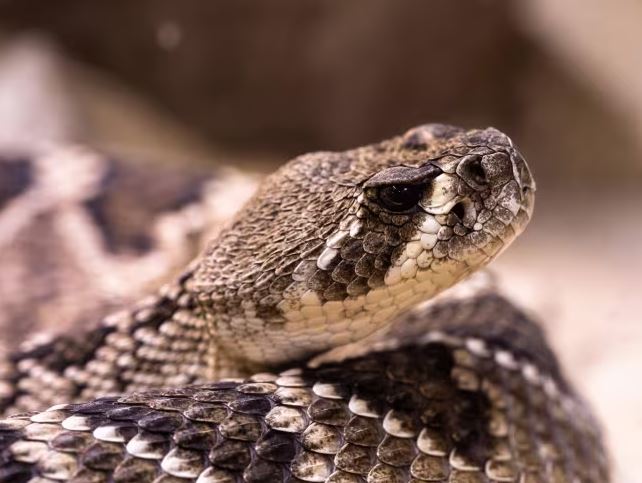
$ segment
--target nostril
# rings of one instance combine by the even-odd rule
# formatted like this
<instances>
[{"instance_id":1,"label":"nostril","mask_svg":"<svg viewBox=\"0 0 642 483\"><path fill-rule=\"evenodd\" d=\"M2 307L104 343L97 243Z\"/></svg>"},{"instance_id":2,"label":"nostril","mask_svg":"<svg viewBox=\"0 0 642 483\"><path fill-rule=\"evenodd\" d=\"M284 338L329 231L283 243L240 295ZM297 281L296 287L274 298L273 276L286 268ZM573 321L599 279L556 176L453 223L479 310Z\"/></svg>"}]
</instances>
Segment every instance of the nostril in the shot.
<instances>
[{"instance_id":1,"label":"nostril","mask_svg":"<svg viewBox=\"0 0 642 483\"><path fill-rule=\"evenodd\" d=\"M465 220L464 219L466 212L466 208L464 203L460 201L454 205L451 211L452 214L456 216L461 220Z\"/></svg>"},{"instance_id":2,"label":"nostril","mask_svg":"<svg viewBox=\"0 0 642 483\"><path fill-rule=\"evenodd\" d=\"M456 173L468 184L475 189L483 189L488 183L488 178L486 170L482 163L482 157L478 155L471 155L464 158L456 169Z\"/></svg>"},{"instance_id":3,"label":"nostril","mask_svg":"<svg viewBox=\"0 0 642 483\"><path fill-rule=\"evenodd\" d=\"M468 173L472 180L478 184L485 184L487 181L486 173L481 163L481 159L477 158L472 161L468 164L467 169Z\"/></svg>"}]
</instances>

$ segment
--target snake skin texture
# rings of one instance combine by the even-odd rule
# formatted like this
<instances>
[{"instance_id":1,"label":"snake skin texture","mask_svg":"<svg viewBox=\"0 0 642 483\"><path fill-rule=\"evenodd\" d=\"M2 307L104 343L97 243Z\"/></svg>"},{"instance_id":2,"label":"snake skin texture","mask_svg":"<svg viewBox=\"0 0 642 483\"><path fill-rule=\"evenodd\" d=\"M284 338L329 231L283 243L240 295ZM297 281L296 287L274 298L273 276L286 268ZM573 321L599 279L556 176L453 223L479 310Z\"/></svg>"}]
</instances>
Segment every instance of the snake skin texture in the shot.
<instances>
[{"instance_id":1,"label":"snake skin texture","mask_svg":"<svg viewBox=\"0 0 642 483\"><path fill-rule=\"evenodd\" d=\"M65 146L36 155L21 155L17 153L0 153L0 315L0 344L11 347L53 324L69 332L92 326L104 316L139 299L171 278L197 255L211 235L210 231L230 216L221 208L221 201L233 191L240 204L255 182L249 177L240 175L224 169L203 169L136 163L78 146Z\"/></svg>"},{"instance_id":2,"label":"snake skin texture","mask_svg":"<svg viewBox=\"0 0 642 483\"><path fill-rule=\"evenodd\" d=\"M437 295L493 261L526 226L533 210L534 182L525 162L508 137L494 129L469 130L436 124L420 126L390 140L341 153L319 152L298 157L267 178L246 205L213 236L207 248L178 277L132 307L110 315L82 336L61 336L28 344L0 362L0 409L9 413L28 411L0 422L0 481L215 481L521 481L608 481L607 463L597 424L565 378L537 326L502 298L488 292L461 297Z\"/></svg>"},{"instance_id":3,"label":"snake skin texture","mask_svg":"<svg viewBox=\"0 0 642 483\"><path fill-rule=\"evenodd\" d=\"M491 293L454 301L445 301L410 313L384 338L363 349L364 355L314 368L296 367L277 373L258 373L246 379L103 398L83 404L63 404L34 415L15 416L0 423L0 440L5 447L0 459L0 481L155 482L284 482L499 482L608 482L607 465L594 420L564 379L537 326L505 300Z\"/></svg>"}]
</instances>

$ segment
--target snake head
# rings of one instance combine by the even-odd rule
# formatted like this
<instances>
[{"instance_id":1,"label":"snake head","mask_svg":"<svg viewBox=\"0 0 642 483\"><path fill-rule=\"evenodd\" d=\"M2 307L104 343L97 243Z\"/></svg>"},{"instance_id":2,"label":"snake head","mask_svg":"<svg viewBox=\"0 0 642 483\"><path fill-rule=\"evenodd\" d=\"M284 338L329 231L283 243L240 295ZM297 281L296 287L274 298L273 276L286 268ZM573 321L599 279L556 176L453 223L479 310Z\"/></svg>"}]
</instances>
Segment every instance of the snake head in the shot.
<instances>
[{"instance_id":1,"label":"snake head","mask_svg":"<svg viewBox=\"0 0 642 483\"><path fill-rule=\"evenodd\" d=\"M215 327L217 338L239 357L259 363L274 364L358 340L389 324L398 313L430 298L489 263L525 228L533 209L534 181L524 160L508 137L495 129L468 130L433 124L418 127L390 140L340 153L314 153L296 158L268 178L230 226L210 246L190 283Z\"/></svg>"},{"instance_id":2,"label":"snake head","mask_svg":"<svg viewBox=\"0 0 642 483\"><path fill-rule=\"evenodd\" d=\"M430 124L409 130L401 139L399 150L410 150L403 164L386 168L376 173L363 184L364 192L361 201L365 209L378 214L385 223L389 219L396 225L405 224L412 220L406 231L396 230L404 242L392 254L390 267L386 275L387 282L409 277L416 269L430 269L433 273L443 267L456 276L454 282L464 275L481 267L498 255L525 227L532 215L535 185L528 166L507 136L494 129L467 131L450 126ZM414 234L408 239L407 230L412 230L414 225Z\"/></svg>"}]
</instances>

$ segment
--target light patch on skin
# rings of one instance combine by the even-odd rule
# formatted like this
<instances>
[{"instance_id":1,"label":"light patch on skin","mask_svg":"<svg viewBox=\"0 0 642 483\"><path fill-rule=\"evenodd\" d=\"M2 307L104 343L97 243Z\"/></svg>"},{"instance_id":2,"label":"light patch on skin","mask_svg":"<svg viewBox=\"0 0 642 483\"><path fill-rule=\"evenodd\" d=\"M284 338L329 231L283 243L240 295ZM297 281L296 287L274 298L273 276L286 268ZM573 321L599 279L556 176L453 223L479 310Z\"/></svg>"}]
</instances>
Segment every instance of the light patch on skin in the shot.
<instances>
[{"instance_id":1,"label":"light patch on skin","mask_svg":"<svg viewBox=\"0 0 642 483\"><path fill-rule=\"evenodd\" d=\"M126 441L125 437L119 432L119 426L109 424L96 427L91 435L98 440L110 443L125 443Z\"/></svg>"},{"instance_id":2,"label":"light patch on skin","mask_svg":"<svg viewBox=\"0 0 642 483\"><path fill-rule=\"evenodd\" d=\"M155 442L145 439L145 435L137 434L126 444L126 451L132 456L143 459L156 460L161 460L165 454L164 448L159 448L158 445L154 445Z\"/></svg>"},{"instance_id":3,"label":"light patch on skin","mask_svg":"<svg viewBox=\"0 0 642 483\"><path fill-rule=\"evenodd\" d=\"M348 234L348 232L344 230L339 230L329 237L326 242L326 246L330 248L337 248L339 247L341 242L345 239Z\"/></svg>"},{"instance_id":4,"label":"light patch on skin","mask_svg":"<svg viewBox=\"0 0 642 483\"><path fill-rule=\"evenodd\" d=\"M339 254L339 250L332 248L327 248L323 250L323 251L317 259L317 267L322 270L328 270L330 266L334 261Z\"/></svg>"},{"instance_id":5,"label":"light patch on skin","mask_svg":"<svg viewBox=\"0 0 642 483\"><path fill-rule=\"evenodd\" d=\"M18 441L12 444L9 448L10 453L16 461L31 464L35 464L48 453L49 449L48 445L43 442L27 441Z\"/></svg>"},{"instance_id":6,"label":"light patch on skin","mask_svg":"<svg viewBox=\"0 0 642 483\"><path fill-rule=\"evenodd\" d=\"M419 204L425 211L434 214L443 214L448 213L459 200L457 193L457 184L459 180L457 176L445 173L436 177L433 182L433 190L430 196L425 197Z\"/></svg>"}]
</instances>

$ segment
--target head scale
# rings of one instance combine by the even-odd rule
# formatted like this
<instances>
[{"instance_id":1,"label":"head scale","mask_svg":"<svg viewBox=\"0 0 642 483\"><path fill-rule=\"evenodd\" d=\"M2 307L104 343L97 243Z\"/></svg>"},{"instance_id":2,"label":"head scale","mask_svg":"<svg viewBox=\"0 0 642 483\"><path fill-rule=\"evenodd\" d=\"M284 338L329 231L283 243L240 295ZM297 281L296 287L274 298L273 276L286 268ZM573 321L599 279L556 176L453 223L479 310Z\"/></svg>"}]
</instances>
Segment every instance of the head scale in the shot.
<instances>
[{"instance_id":1,"label":"head scale","mask_svg":"<svg viewBox=\"0 0 642 483\"><path fill-rule=\"evenodd\" d=\"M390 322L397 313L431 297L489 263L523 230L533 211L534 182L525 162L508 137L494 129L466 131L452 126L423 125L388 141L340 153L316 153L298 157L270 176L233 222L208 248L189 285L213 324L219 342L241 358L260 363L276 363L361 339Z\"/></svg>"}]
</instances>

